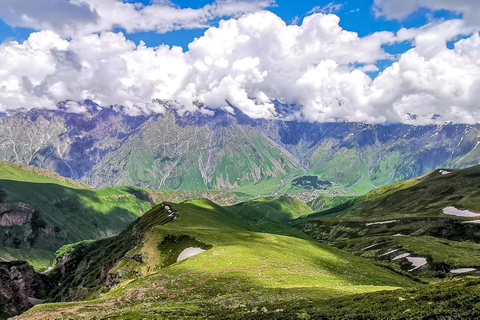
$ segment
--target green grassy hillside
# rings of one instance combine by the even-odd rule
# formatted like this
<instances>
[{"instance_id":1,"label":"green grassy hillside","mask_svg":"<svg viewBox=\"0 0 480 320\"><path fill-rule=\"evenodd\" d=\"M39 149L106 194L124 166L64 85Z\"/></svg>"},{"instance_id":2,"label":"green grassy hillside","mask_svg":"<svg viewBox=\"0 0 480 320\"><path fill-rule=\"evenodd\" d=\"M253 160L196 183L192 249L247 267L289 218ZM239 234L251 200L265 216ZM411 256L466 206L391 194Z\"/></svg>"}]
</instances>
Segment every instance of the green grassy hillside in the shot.
<instances>
[{"instance_id":1,"label":"green grassy hillside","mask_svg":"<svg viewBox=\"0 0 480 320\"><path fill-rule=\"evenodd\" d=\"M250 221L253 221L258 223L262 221L269 222L286 222L293 219L313 213L313 210L303 202L296 198L283 196L278 198L274 197L269 197L259 198L249 201L240 203L230 208L230 209L235 211L244 218Z\"/></svg>"},{"instance_id":2,"label":"green grassy hillside","mask_svg":"<svg viewBox=\"0 0 480 320\"><path fill-rule=\"evenodd\" d=\"M223 191L208 190L198 191L155 191L143 188L131 187L120 187L101 189L91 189L75 181L61 177L47 170L2 162L0 166L0 247L0 261L27 260L39 271L48 267L45 256L52 257L54 252L63 245L89 239L99 239L113 236L124 230L127 226L157 203L164 201L180 202L188 199L205 197L223 204L233 204L239 201L234 194Z\"/></svg>"},{"instance_id":3,"label":"green grassy hillside","mask_svg":"<svg viewBox=\"0 0 480 320\"><path fill-rule=\"evenodd\" d=\"M54 251L61 245L87 239L97 239L114 235L120 232L129 224L151 207L152 203L134 188L109 188L100 190L71 188L52 183L36 183L7 180L0 180L0 189L4 195L2 202L4 209L2 213L2 222L0 226L0 232L10 235L2 238L2 245L17 248L35 248Z\"/></svg>"},{"instance_id":4,"label":"green grassy hillside","mask_svg":"<svg viewBox=\"0 0 480 320\"><path fill-rule=\"evenodd\" d=\"M84 184L74 180L67 178L61 176L54 172L44 169L32 166L29 166L17 163L8 162L4 161L0 161L0 180L10 180L27 182L44 183L50 183L62 185L67 187L82 188L91 188Z\"/></svg>"},{"instance_id":5,"label":"green grassy hillside","mask_svg":"<svg viewBox=\"0 0 480 320\"><path fill-rule=\"evenodd\" d=\"M97 317L142 318L152 310L158 315L168 317L191 315L199 317L222 314L227 310L236 310L246 314L252 309L281 304L288 308L290 301L304 302L359 293L415 286L411 280L346 252L317 243L305 235L295 236L298 231L292 230L290 235L275 234L272 225L260 225L247 219L252 203L243 206L221 207L208 200L193 200L178 204L167 204L172 210L160 205L151 210L119 236L90 243L82 243L64 250L63 255L58 257L59 263L49 276L61 285L51 296L52 300L75 300L86 298L90 301L71 304L47 304L36 307L24 316L49 318L79 316L78 310L89 307L87 318ZM207 251L178 262L178 254L190 247L202 248ZM287 208L298 203L286 198L271 202L260 201L264 206L279 205Z\"/></svg>"},{"instance_id":6,"label":"green grassy hillside","mask_svg":"<svg viewBox=\"0 0 480 320\"><path fill-rule=\"evenodd\" d=\"M166 300L158 299L147 299L142 302L134 300L122 300L110 301L105 299L86 302L75 302L39 305L14 319L95 319L102 318L125 319L202 319L208 317L219 319L347 319L353 320L362 319L392 319L396 320L413 319L478 319L480 315L480 293L479 289L480 283L479 278L468 277L461 279L405 289L375 292L362 294L343 295L334 297L326 295L307 295L305 290L286 303L283 299L266 301L258 304L262 307L255 307L239 304L234 300L224 303L215 303L215 309L207 309L205 304L192 308L190 302L180 303L172 303L176 298Z\"/></svg>"},{"instance_id":7,"label":"green grassy hillside","mask_svg":"<svg viewBox=\"0 0 480 320\"><path fill-rule=\"evenodd\" d=\"M309 202L308 203L309 207L311 207L316 212L325 210L336 207L346 202L353 200L356 197L352 196L342 196L332 197L325 195L321 194L320 196L313 200Z\"/></svg>"},{"instance_id":8,"label":"green grassy hillside","mask_svg":"<svg viewBox=\"0 0 480 320\"><path fill-rule=\"evenodd\" d=\"M437 170L421 177L377 189L338 206L297 220L295 225L314 238L354 252L359 255L372 258L393 268L424 276L446 276L451 270L466 268L480 269L479 251L480 247L480 226L479 222L480 214L480 194L478 187L480 183L480 166L459 170ZM425 264L417 269L410 259L423 257ZM452 210L456 215L448 214Z\"/></svg>"},{"instance_id":9,"label":"green grassy hillside","mask_svg":"<svg viewBox=\"0 0 480 320\"><path fill-rule=\"evenodd\" d=\"M53 252L40 249L26 248L18 249L2 246L0 246L0 262L22 261L26 261L38 272L46 270L53 265L53 261L56 255Z\"/></svg>"}]
</instances>

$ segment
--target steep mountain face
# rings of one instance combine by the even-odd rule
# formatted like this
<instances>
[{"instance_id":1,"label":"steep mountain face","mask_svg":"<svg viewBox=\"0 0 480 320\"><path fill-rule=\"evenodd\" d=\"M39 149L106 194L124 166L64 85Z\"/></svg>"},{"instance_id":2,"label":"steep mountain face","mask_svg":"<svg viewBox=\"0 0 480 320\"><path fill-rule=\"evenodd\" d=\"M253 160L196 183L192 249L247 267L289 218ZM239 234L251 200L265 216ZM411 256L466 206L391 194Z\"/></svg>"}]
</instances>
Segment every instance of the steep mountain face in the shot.
<instances>
[{"instance_id":1,"label":"steep mountain face","mask_svg":"<svg viewBox=\"0 0 480 320\"><path fill-rule=\"evenodd\" d=\"M466 125L426 126L411 126L399 124L391 125L370 125L354 123L314 124L305 124L294 122L277 122L278 130L274 139L286 147L299 161L309 174L319 176L324 180L339 183L361 193L386 184L400 181L424 174L439 167L455 167L460 168L478 164L480 156L477 144L480 134L479 128Z\"/></svg>"},{"instance_id":2,"label":"steep mountain face","mask_svg":"<svg viewBox=\"0 0 480 320\"><path fill-rule=\"evenodd\" d=\"M84 114L74 114L61 111L36 110L0 118L0 159L47 168L67 177L80 180L95 187L133 185L158 189L215 189L234 190L251 194L266 194L277 191L287 191L292 188L291 180L302 175L309 175L348 188L357 193L363 193L376 187L414 177L440 167L461 168L478 164L480 160L480 127L467 125L413 126L399 124L385 125L371 125L356 123L305 123L281 121L252 120L237 110L235 115L220 111L213 115L187 115L180 117L171 108L164 114L128 116L120 109L112 107L102 108L89 101L85 101L89 111Z\"/></svg>"},{"instance_id":3,"label":"steep mountain face","mask_svg":"<svg viewBox=\"0 0 480 320\"><path fill-rule=\"evenodd\" d=\"M15 250L0 249L0 260L5 260L7 254L13 258L17 257L19 253L28 256L28 250L34 250L31 256L39 256L42 251L53 252L63 245L87 239L99 239L117 234L144 212L148 211L154 203L145 190L131 187L102 189L91 189L77 182L65 179L52 172L46 170L33 167L20 166L4 162L0 164L0 248L9 248Z\"/></svg>"},{"instance_id":4,"label":"steep mountain face","mask_svg":"<svg viewBox=\"0 0 480 320\"><path fill-rule=\"evenodd\" d=\"M228 114L201 121L190 122L188 118L178 118L172 113L168 113L163 116L155 116L147 120L137 131L132 133L117 149L110 152L95 165L93 169L83 180L95 186L101 185L108 181L116 185L132 184L157 189L233 189L242 185L270 179L279 179L303 172L294 157L259 132L250 124L240 122Z\"/></svg>"}]
</instances>

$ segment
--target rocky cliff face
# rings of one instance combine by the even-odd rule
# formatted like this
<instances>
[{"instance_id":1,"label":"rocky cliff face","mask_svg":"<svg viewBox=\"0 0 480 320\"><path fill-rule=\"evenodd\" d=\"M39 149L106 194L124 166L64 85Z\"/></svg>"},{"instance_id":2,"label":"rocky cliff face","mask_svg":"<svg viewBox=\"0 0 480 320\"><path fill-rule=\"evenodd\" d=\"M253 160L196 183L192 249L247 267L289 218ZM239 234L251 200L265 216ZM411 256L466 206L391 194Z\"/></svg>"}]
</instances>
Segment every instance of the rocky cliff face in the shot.
<instances>
[{"instance_id":1,"label":"rocky cliff face","mask_svg":"<svg viewBox=\"0 0 480 320\"><path fill-rule=\"evenodd\" d=\"M0 240L0 245L18 248L19 247L30 247L35 245L39 237L57 237L64 238L67 236L59 230L55 232L52 228L48 228L46 223L38 211L36 211L32 205L22 202L2 203L0 199L0 234L3 234Z\"/></svg>"},{"instance_id":2,"label":"rocky cliff face","mask_svg":"<svg viewBox=\"0 0 480 320\"><path fill-rule=\"evenodd\" d=\"M26 113L0 118L0 159L33 165L52 170L64 176L80 180L95 187L133 185L161 189L206 189L210 188L231 189L247 185L252 185L274 179L276 184L306 173L343 186L364 191L389 183L417 176L439 167L452 167L461 168L478 164L480 159L480 127L467 125L413 126L399 124L385 125L372 125L356 123L306 123L250 119L237 110L235 115L219 111L214 116L198 115L178 116L172 109L163 114L146 115L132 117L113 107L101 108L87 101L89 112L82 114L71 114L60 111L32 110Z\"/></svg>"},{"instance_id":3,"label":"rocky cliff face","mask_svg":"<svg viewBox=\"0 0 480 320\"><path fill-rule=\"evenodd\" d=\"M2 262L0 265L0 314L17 315L27 310L33 306L42 302L49 292L54 286L52 282L46 276L36 273L28 263L24 262Z\"/></svg>"},{"instance_id":4,"label":"rocky cliff face","mask_svg":"<svg viewBox=\"0 0 480 320\"><path fill-rule=\"evenodd\" d=\"M24 203L20 202L15 204L5 203L0 203L0 226L5 227L22 226L26 224L31 222L34 213L34 209L31 205Z\"/></svg>"}]
</instances>

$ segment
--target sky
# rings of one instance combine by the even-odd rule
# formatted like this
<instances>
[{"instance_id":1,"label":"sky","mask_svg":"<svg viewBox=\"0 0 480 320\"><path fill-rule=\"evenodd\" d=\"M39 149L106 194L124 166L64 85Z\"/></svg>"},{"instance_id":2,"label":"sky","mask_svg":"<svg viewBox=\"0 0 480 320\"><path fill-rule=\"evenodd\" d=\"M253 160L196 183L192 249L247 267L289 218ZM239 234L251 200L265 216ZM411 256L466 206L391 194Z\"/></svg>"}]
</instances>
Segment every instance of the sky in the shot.
<instances>
[{"instance_id":1,"label":"sky","mask_svg":"<svg viewBox=\"0 0 480 320\"><path fill-rule=\"evenodd\" d=\"M480 0L346 0L342 1L240 0L0 0L0 112L11 113L32 109L56 109L58 102L67 101L67 112L87 112L82 102L88 98L103 106L122 105L128 114L163 113L167 105L176 109L178 114L197 113L212 115L219 109L234 113L239 110L253 118L280 119L315 122L354 121L372 123L402 122L411 124L480 123Z\"/></svg>"}]
</instances>

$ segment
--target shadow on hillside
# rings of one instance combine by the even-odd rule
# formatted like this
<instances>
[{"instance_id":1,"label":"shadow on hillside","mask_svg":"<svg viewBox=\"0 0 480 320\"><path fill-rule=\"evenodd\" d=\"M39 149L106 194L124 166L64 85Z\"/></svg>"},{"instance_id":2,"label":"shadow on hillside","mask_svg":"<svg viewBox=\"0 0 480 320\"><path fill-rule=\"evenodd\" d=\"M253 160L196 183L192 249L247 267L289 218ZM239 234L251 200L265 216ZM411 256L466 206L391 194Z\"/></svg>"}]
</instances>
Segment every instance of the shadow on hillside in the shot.
<instances>
[{"instance_id":1,"label":"shadow on hillside","mask_svg":"<svg viewBox=\"0 0 480 320\"><path fill-rule=\"evenodd\" d=\"M29 221L23 221L11 222L5 226L0 226L0 244L11 247L18 248L31 247L54 251L63 245L89 239L99 239L108 237L118 234L137 218L152 207L151 201L134 188L110 189L77 189L49 183L35 183L6 180L0 180L0 195L3 191L4 196L3 203L26 203L32 206L34 210L32 217Z\"/></svg>"}]
</instances>

